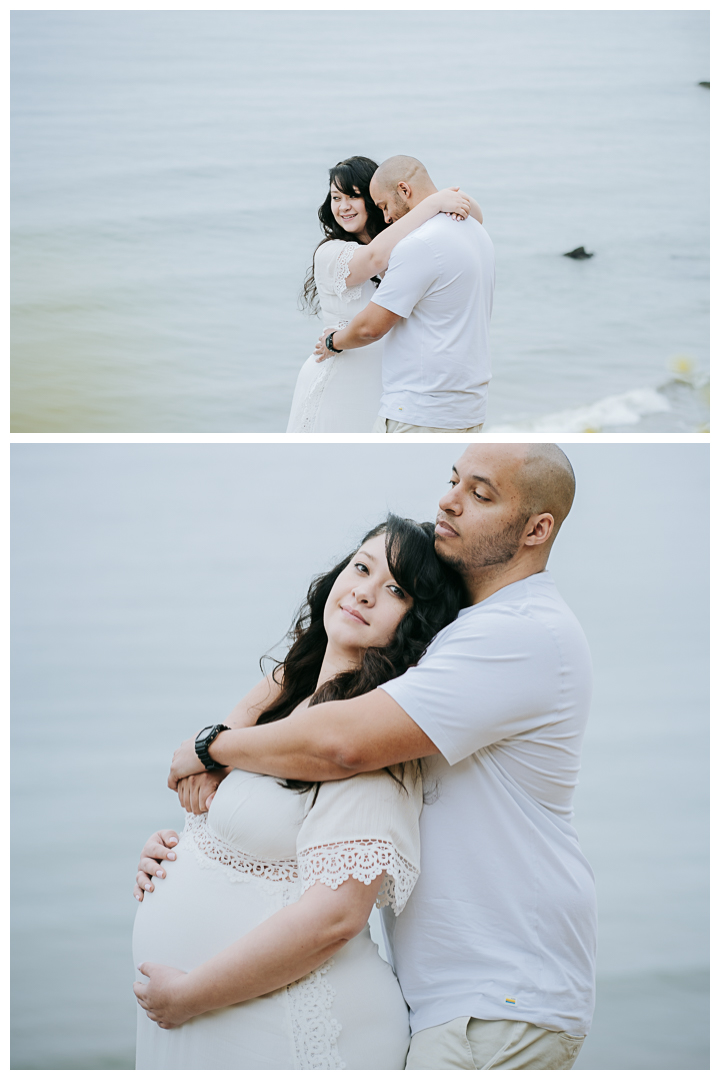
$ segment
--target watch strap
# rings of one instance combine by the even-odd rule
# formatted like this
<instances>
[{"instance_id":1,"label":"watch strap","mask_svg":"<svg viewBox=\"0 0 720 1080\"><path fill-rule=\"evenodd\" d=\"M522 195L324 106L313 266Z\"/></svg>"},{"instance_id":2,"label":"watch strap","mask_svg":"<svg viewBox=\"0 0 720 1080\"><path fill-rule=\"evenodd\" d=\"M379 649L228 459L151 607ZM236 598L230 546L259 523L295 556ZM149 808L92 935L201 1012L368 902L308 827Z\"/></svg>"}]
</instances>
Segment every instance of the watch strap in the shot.
<instances>
[{"instance_id":1,"label":"watch strap","mask_svg":"<svg viewBox=\"0 0 720 1080\"><path fill-rule=\"evenodd\" d=\"M334 353L338 354L342 353L343 349L336 349L333 342L334 334L337 330L333 330L330 334L327 335L325 342L327 348Z\"/></svg>"},{"instance_id":2,"label":"watch strap","mask_svg":"<svg viewBox=\"0 0 720 1080\"><path fill-rule=\"evenodd\" d=\"M207 771L210 771L226 767L214 761L209 754L208 749L210 745L219 734L223 731L231 730L228 726L223 724L218 724L213 726L209 726L201 730L196 737L195 742L195 752Z\"/></svg>"}]
</instances>

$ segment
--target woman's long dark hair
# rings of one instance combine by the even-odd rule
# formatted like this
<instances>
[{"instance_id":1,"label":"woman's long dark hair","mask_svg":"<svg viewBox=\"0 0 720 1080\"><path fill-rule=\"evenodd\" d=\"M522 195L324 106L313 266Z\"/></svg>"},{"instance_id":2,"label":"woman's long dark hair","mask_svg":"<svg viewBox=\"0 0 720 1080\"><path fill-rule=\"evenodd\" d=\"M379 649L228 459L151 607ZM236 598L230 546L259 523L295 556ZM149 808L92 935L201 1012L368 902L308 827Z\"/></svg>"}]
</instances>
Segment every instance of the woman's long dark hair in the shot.
<instances>
[{"instance_id":1,"label":"woman's long dark hair","mask_svg":"<svg viewBox=\"0 0 720 1080\"><path fill-rule=\"evenodd\" d=\"M387 227L383 213L377 207L370 196L369 187L373 175L378 167L376 163L367 157L355 156L338 163L329 172L329 182L349 197L362 196L368 215L366 229L371 239ZM318 211L318 216L325 235L313 254L313 262L308 269L301 296L301 306L306 307L312 314L316 314L319 307L314 272L314 256L320 246L329 240L336 239L347 241L360 242L356 234L346 232L337 221L332 212L330 190Z\"/></svg>"},{"instance_id":2,"label":"woman's long dark hair","mask_svg":"<svg viewBox=\"0 0 720 1080\"><path fill-rule=\"evenodd\" d=\"M397 584L413 598L413 604L402 618L391 642L387 646L367 648L358 668L340 673L321 686L317 685L328 641L323 618L326 602L337 578L352 560L357 548L331 570L312 581L306 599L288 635L292 643L285 660L273 669L273 678L283 686L278 697L258 718L257 724L265 724L287 717L301 702L311 696L310 706L334 700L343 700L365 694L417 664L432 639L442 627L453 621L466 599L465 589L458 574L436 557L434 549L434 525L428 522L419 523L392 514L363 537L362 544L384 533L388 567ZM302 791L317 790L320 784L288 779L285 786ZM405 765L386 770L402 785ZM421 769L414 762L416 775Z\"/></svg>"}]
</instances>

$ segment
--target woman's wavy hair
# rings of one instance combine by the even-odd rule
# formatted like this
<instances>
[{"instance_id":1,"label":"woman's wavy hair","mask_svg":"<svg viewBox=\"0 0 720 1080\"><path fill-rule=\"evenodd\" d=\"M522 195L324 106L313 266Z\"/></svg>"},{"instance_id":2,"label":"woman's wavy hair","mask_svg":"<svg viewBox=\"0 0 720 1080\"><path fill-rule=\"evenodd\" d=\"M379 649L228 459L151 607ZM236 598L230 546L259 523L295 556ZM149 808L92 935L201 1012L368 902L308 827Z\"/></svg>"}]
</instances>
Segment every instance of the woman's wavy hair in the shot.
<instances>
[{"instance_id":1,"label":"woman's wavy hair","mask_svg":"<svg viewBox=\"0 0 720 1080\"><path fill-rule=\"evenodd\" d=\"M391 642L383 647L371 647L366 650L358 668L340 673L318 688L317 683L328 641L323 618L326 603L336 579L354 557L357 548L329 571L315 578L288 634L291 644L285 660L273 669L273 679L283 687L278 697L259 717L256 724L265 724L287 717L300 702L310 697L310 706L334 700L344 700L365 694L416 665L439 630L454 620L466 599L465 588L457 572L439 560L434 551L434 525L428 522L421 523L391 515L365 535L360 546L372 538L384 534L388 567L397 584L413 598L413 604L401 620ZM316 798L320 783L286 779L285 786L305 792L315 789ZM402 764L386 769L402 787L406 766ZM415 775L422 774L421 764L414 761L411 765Z\"/></svg>"},{"instance_id":2,"label":"woman's wavy hair","mask_svg":"<svg viewBox=\"0 0 720 1080\"><path fill-rule=\"evenodd\" d=\"M367 231L372 239L387 227L383 213L377 207L370 196L369 187L373 175L378 167L376 163L367 157L355 156L340 162L329 170L329 183L334 185L342 192L351 197L362 196L368 214ZM356 235L345 231L339 224L332 213L330 190L318 211L318 215L324 234L313 255L313 261L307 272L301 295L301 307L308 309L311 314L317 314L319 307L314 271L314 256L320 246L329 240L336 239L347 241L359 242ZM374 283L379 284L379 279L373 278Z\"/></svg>"}]
</instances>

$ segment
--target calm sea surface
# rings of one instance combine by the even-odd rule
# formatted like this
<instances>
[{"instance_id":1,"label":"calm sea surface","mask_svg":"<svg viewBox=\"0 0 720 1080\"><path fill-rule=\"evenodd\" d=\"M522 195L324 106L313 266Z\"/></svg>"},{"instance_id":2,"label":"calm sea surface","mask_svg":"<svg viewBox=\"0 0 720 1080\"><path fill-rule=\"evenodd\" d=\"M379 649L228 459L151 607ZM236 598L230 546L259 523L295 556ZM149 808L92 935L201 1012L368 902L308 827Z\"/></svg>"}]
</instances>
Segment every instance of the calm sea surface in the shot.
<instances>
[{"instance_id":1,"label":"calm sea surface","mask_svg":"<svg viewBox=\"0 0 720 1080\"><path fill-rule=\"evenodd\" d=\"M421 157L440 187L458 182L479 199L498 257L489 430L702 430L708 422L709 304L709 91L697 84L709 78L709 12L167 12L27 11L12 14L12 291L13 429L18 432L131 431L284 432L296 374L321 327L296 309L299 289L320 234L315 211L325 195L328 167L354 153L381 159L399 152ZM595 256L583 263L561 257L581 244Z\"/></svg>"},{"instance_id":2,"label":"calm sea surface","mask_svg":"<svg viewBox=\"0 0 720 1080\"><path fill-rule=\"evenodd\" d=\"M201 726L221 720L258 676L257 658L281 639L310 578L342 555L390 509L422 519L433 518L456 449L448 445L332 446L14 446L13 450L13 878L13 1066L17 1068L132 1068L135 1018L130 938L136 905L131 891L139 849L154 828L182 825L183 813L165 783L172 749ZM693 445L567 446L578 476L578 498L550 559L553 576L585 628L593 654L596 686L576 804L578 833L596 875L600 915L598 1004L595 1023L579 1062L584 1068L708 1069L708 649L708 447Z\"/></svg>"}]
</instances>

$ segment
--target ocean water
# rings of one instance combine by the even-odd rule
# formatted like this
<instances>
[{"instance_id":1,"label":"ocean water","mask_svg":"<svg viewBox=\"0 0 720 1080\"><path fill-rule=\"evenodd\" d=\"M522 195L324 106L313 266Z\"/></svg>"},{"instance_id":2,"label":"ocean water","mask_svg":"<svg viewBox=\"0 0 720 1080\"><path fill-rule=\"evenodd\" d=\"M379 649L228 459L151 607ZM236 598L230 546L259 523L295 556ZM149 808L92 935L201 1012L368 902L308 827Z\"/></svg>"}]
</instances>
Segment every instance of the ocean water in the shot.
<instances>
[{"instance_id":1,"label":"ocean water","mask_svg":"<svg viewBox=\"0 0 720 1080\"><path fill-rule=\"evenodd\" d=\"M181 827L183 814L165 782L173 748L202 725L221 720L258 677L258 658L281 640L311 576L332 564L390 509L421 519L433 519L456 449L450 445L14 445L12 452L13 537L12 912L12 1068L132 1068L135 1018L130 940L136 904L131 892L140 847L156 827ZM595 665L595 692L576 801L576 827L597 881L600 920L597 1017L578 1064L587 1069L708 1069L708 447L703 445L621 445L567 445L578 479L578 497L551 556L551 572L587 633Z\"/></svg>"},{"instance_id":2,"label":"ocean water","mask_svg":"<svg viewBox=\"0 0 720 1080\"><path fill-rule=\"evenodd\" d=\"M26 11L12 14L12 425L16 432L284 432L295 378L321 327L296 309L299 290L320 234L315 211L325 196L328 167L354 153L381 160L399 151L421 157L439 186L458 183L478 198L497 254L497 289L492 325L493 368L487 427L491 431L695 431L707 428L709 349L709 91L697 84L709 78L709 11L400 12ZM561 257L581 244L595 256L582 263Z\"/></svg>"}]
</instances>

